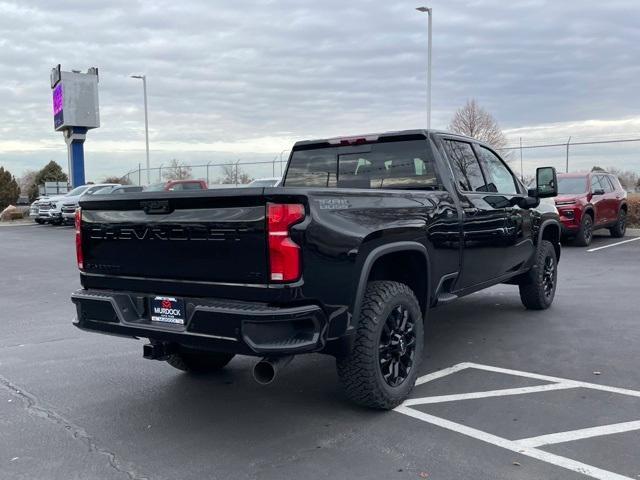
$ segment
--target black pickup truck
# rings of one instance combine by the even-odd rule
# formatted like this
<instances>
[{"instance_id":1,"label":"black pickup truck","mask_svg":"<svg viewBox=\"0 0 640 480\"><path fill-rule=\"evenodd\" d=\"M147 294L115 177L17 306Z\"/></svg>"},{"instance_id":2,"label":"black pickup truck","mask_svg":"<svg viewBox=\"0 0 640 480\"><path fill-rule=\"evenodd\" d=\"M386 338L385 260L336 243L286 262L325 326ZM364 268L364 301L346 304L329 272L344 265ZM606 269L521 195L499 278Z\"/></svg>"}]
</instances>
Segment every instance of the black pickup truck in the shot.
<instances>
[{"instance_id":1,"label":"black pickup truck","mask_svg":"<svg viewBox=\"0 0 640 480\"><path fill-rule=\"evenodd\" d=\"M236 354L262 357L253 370L255 379L267 384L294 355L318 351L336 357L338 375L348 397L361 405L386 409L396 407L411 392L423 357L424 325L430 308L499 283L517 284L523 305L530 310L550 307L555 294L560 245L560 223L554 206L539 199L557 195L556 171L550 167L537 169L536 189L527 190L493 149L473 139L442 132L415 130L363 136L298 142L293 148L281 187L245 188L181 192L156 192L94 197L81 201L76 216L77 259L83 288L71 296L77 308L76 326L81 329L150 340L143 348L145 358L164 360L181 371L208 372L223 368Z\"/></svg>"}]
</instances>

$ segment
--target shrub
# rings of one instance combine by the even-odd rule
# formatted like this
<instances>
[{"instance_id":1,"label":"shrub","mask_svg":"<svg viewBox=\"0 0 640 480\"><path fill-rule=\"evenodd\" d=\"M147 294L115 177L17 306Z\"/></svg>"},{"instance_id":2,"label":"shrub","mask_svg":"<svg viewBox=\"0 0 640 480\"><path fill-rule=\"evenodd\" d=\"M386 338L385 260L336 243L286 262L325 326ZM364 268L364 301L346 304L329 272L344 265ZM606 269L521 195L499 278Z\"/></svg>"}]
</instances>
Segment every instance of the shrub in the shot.
<instances>
[{"instance_id":1,"label":"shrub","mask_svg":"<svg viewBox=\"0 0 640 480\"><path fill-rule=\"evenodd\" d=\"M630 194L628 198L628 222L629 226L634 227L640 227L640 194Z\"/></svg>"}]
</instances>

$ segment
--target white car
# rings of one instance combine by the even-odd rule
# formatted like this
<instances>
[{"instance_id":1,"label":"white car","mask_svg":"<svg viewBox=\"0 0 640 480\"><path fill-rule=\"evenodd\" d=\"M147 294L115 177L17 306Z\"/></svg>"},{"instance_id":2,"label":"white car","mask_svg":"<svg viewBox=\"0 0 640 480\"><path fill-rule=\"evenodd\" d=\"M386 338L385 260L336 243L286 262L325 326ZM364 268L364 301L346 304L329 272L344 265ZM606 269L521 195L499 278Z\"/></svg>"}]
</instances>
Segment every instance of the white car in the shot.
<instances>
[{"instance_id":1,"label":"white car","mask_svg":"<svg viewBox=\"0 0 640 480\"><path fill-rule=\"evenodd\" d=\"M93 184L76 187L64 196L56 200L52 214L53 217L59 215L60 221L59 223L73 223L75 218L75 212L81 197L98 193L98 191L105 189L105 187L113 187L118 186L118 184L107 183L103 184Z\"/></svg>"},{"instance_id":2,"label":"white car","mask_svg":"<svg viewBox=\"0 0 640 480\"><path fill-rule=\"evenodd\" d=\"M42 197L35 201L30 208L30 215L34 215L36 223L61 223L61 218L59 210L58 210L56 215L55 205L58 200L64 197L64 195L58 195L54 196L48 196Z\"/></svg>"}]
</instances>

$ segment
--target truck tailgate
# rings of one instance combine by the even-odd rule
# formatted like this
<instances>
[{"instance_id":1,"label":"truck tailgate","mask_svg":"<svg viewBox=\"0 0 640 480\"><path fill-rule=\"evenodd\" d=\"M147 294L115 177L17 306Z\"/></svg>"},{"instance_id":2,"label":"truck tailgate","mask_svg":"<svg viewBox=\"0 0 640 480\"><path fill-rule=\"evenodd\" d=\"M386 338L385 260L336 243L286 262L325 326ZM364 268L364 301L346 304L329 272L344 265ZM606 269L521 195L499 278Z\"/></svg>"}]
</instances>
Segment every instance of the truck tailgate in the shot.
<instances>
[{"instance_id":1,"label":"truck tailgate","mask_svg":"<svg viewBox=\"0 0 640 480\"><path fill-rule=\"evenodd\" d=\"M175 280L257 284L266 283L268 266L265 215L265 201L261 189L240 189L198 192L165 192L129 195L116 199L103 196L79 203L82 209L82 236L85 272L95 274Z\"/></svg>"}]
</instances>

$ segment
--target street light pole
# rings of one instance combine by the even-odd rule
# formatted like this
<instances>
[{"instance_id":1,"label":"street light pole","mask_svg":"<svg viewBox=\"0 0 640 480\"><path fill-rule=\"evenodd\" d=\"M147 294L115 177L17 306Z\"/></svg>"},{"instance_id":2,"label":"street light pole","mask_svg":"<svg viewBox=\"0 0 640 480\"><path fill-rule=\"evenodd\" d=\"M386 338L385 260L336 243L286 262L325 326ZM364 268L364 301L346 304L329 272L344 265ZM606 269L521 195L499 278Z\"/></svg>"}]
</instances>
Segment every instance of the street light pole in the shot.
<instances>
[{"instance_id":1,"label":"street light pole","mask_svg":"<svg viewBox=\"0 0 640 480\"><path fill-rule=\"evenodd\" d=\"M147 185L151 184L150 175L150 166L149 143L148 118L148 105L147 96L146 75L131 75L131 78L141 79L143 84L144 103L145 123L145 131L146 153L146 157Z\"/></svg>"},{"instance_id":2,"label":"street light pole","mask_svg":"<svg viewBox=\"0 0 640 480\"><path fill-rule=\"evenodd\" d=\"M431 90L432 62L432 8L424 7L419 7L415 9L420 12L428 14L428 57L427 80L427 129L431 129L431 105L432 99Z\"/></svg>"}]
</instances>

